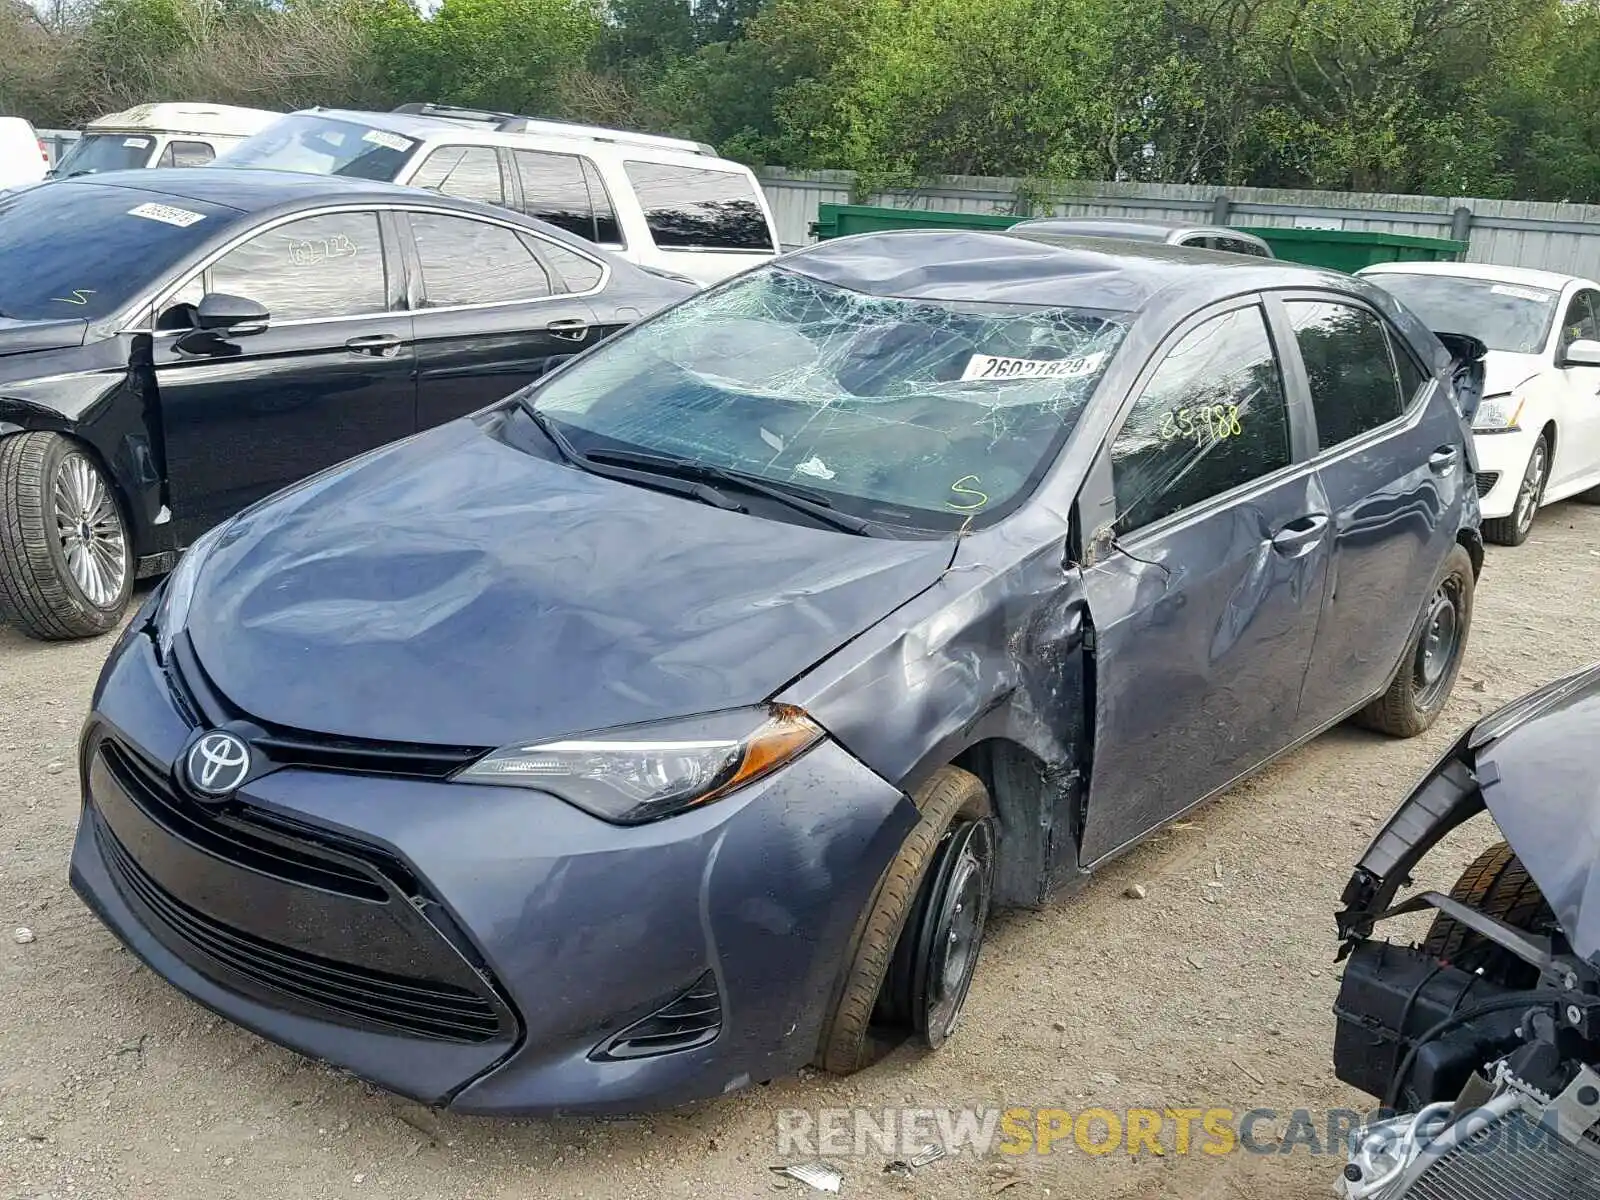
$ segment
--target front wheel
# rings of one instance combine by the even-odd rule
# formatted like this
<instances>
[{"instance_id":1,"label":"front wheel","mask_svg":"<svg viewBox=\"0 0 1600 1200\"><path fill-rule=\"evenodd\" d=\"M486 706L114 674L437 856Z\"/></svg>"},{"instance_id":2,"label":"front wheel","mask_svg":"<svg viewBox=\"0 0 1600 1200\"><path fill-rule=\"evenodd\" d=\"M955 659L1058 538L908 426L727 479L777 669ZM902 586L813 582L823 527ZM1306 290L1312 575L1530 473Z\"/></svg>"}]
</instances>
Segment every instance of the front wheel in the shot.
<instances>
[{"instance_id":1,"label":"front wheel","mask_svg":"<svg viewBox=\"0 0 1600 1200\"><path fill-rule=\"evenodd\" d=\"M1430 593L1420 627L1408 647L1407 655L1386 692L1358 713L1357 720L1368 728L1397 737L1414 737L1431 727L1450 696L1464 655L1473 609L1474 577L1471 559L1464 547L1454 545Z\"/></svg>"},{"instance_id":2,"label":"front wheel","mask_svg":"<svg viewBox=\"0 0 1600 1200\"><path fill-rule=\"evenodd\" d=\"M0 618L37 640L63 640L94 636L114 629L128 606L135 574L131 544L116 496L97 463L83 446L55 432L32 432L0 440Z\"/></svg>"},{"instance_id":3,"label":"front wheel","mask_svg":"<svg viewBox=\"0 0 1600 1200\"><path fill-rule=\"evenodd\" d=\"M1482 531L1485 540L1498 545L1515 546L1522 544L1528 537L1538 509L1542 502L1549 471L1549 441L1542 432L1535 443L1511 514L1503 518L1490 519L1483 522Z\"/></svg>"},{"instance_id":4,"label":"front wheel","mask_svg":"<svg viewBox=\"0 0 1600 1200\"><path fill-rule=\"evenodd\" d=\"M969 772L949 765L940 769L911 797L922 816L883 875L858 921L819 1043L815 1063L831 1073L846 1074L862 1069L909 1034L927 1046L935 1049L953 1032L961 1014L983 942L992 893L997 844L989 794L980 780Z\"/></svg>"}]
</instances>

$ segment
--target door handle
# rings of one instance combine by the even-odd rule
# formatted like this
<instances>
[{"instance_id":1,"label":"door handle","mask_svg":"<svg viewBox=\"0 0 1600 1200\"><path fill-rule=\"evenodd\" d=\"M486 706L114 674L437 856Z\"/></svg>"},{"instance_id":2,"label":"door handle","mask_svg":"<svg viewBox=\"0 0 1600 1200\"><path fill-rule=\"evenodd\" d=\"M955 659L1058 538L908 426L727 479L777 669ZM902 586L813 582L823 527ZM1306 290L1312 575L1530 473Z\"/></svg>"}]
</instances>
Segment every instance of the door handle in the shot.
<instances>
[{"instance_id":1,"label":"door handle","mask_svg":"<svg viewBox=\"0 0 1600 1200\"><path fill-rule=\"evenodd\" d=\"M392 357L397 353L401 344L401 338L396 334L381 333L353 337L347 340L345 344L347 349L355 353L386 357Z\"/></svg>"},{"instance_id":2,"label":"door handle","mask_svg":"<svg viewBox=\"0 0 1600 1200\"><path fill-rule=\"evenodd\" d=\"M1315 513L1305 515L1290 521L1279 527L1271 539L1273 547L1280 552L1288 553L1304 547L1320 539L1330 520L1326 514Z\"/></svg>"},{"instance_id":3,"label":"door handle","mask_svg":"<svg viewBox=\"0 0 1600 1200\"><path fill-rule=\"evenodd\" d=\"M1434 473L1442 475L1450 473L1454 469L1461 455L1455 446L1444 446L1437 449L1428 459L1428 466Z\"/></svg>"},{"instance_id":4,"label":"door handle","mask_svg":"<svg viewBox=\"0 0 1600 1200\"><path fill-rule=\"evenodd\" d=\"M586 337L591 323L581 318L568 318L549 321L546 327L548 332L564 340L583 341Z\"/></svg>"}]
</instances>

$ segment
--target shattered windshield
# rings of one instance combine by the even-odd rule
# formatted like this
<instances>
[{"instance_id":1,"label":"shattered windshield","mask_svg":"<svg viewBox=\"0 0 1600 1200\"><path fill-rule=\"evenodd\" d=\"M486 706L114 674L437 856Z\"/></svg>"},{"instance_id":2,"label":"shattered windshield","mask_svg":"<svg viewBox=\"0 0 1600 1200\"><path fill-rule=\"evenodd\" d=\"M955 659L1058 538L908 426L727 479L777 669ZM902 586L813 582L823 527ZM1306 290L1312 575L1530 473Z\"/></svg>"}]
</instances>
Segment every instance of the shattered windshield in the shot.
<instances>
[{"instance_id":1,"label":"shattered windshield","mask_svg":"<svg viewBox=\"0 0 1600 1200\"><path fill-rule=\"evenodd\" d=\"M1559 294L1553 290L1457 276L1384 272L1365 277L1394 295L1433 331L1470 335L1483 341L1490 350L1526 354L1541 353L1554 320Z\"/></svg>"},{"instance_id":2,"label":"shattered windshield","mask_svg":"<svg viewBox=\"0 0 1600 1200\"><path fill-rule=\"evenodd\" d=\"M1076 423L1127 327L1127 315L1092 310L896 299L865 295L771 266L683 304L606 345L541 387L534 401L539 413L561 424L582 451L618 448L664 455L826 494L835 507L884 524L943 530L999 518L1026 497Z\"/></svg>"},{"instance_id":3,"label":"shattered windshield","mask_svg":"<svg viewBox=\"0 0 1600 1200\"><path fill-rule=\"evenodd\" d=\"M245 139L219 156L213 165L290 171L392 182L419 142L413 138L351 122L307 114L292 114L277 121L259 133Z\"/></svg>"}]
</instances>

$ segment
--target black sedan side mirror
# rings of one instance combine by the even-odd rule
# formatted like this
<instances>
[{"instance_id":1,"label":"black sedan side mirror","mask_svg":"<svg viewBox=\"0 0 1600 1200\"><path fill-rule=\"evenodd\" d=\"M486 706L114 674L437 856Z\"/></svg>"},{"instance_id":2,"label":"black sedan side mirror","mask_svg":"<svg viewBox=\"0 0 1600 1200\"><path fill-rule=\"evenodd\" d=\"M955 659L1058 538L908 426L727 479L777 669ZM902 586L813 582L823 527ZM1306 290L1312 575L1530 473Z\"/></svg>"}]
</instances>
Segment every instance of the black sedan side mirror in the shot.
<instances>
[{"instance_id":1,"label":"black sedan side mirror","mask_svg":"<svg viewBox=\"0 0 1600 1200\"><path fill-rule=\"evenodd\" d=\"M231 336L243 336L260 333L266 330L270 317L268 310L258 302L245 298L222 293L207 293L197 305L195 323L197 329L225 333Z\"/></svg>"}]
</instances>

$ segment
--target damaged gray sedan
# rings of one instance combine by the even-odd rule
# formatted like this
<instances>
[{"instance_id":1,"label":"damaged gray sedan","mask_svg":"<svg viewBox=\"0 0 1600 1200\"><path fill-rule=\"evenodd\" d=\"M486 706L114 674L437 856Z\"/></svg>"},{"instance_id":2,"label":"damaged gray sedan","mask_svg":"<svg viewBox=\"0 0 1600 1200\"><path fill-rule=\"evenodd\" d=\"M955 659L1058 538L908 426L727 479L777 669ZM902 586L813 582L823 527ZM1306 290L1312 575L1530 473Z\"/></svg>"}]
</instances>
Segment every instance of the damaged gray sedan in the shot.
<instances>
[{"instance_id":1,"label":"damaged gray sedan","mask_svg":"<svg viewBox=\"0 0 1600 1200\"><path fill-rule=\"evenodd\" d=\"M1340 1079L1381 1100L1380 1119L1357 1131L1339 1192L1348 1200L1450 1200L1495 1196L1527 1200L1595 1200L1600 1197L1600 840L1593 747L1600 738L1600 665L1537 690L1478 724L1457 741L1377 835L1352 875L1338 919L1346 968L1337 1004L1336 1070ZM1468 866L1448 895L1431 891L1394 903L1420 861L1453 830L1487 813L1503 836ZM1376 925L1397 915L1434 911L1424 942L1406 946L1376 936Z\"/></svg>"},{"instance_id":2,"label":"damaged gray sedan","mask_svg":"<svg viewBox=\"0 0 1600 1200\"><path fill-rule=\"evenodd\" d=\"M157 970L220 1013L407 1095L479 1113L648 1108L717 1094L806 1064L851 1072L908 1035L936 1047L956 1028L992 905L1032 905L1202 800L1351 714L1394 735L1426 729L1449 696L1469 629L1480 551L1466 409L1476 376L1469 342L1460 361L1383 292L1350 277L1203 250L1021 235L932 231L838 239L757 268L637 324L496 406L342 465L247 512L199 542L112 654L82 741L87 800L72 870L80 894Z\"/></svg>"}]
</instances>

